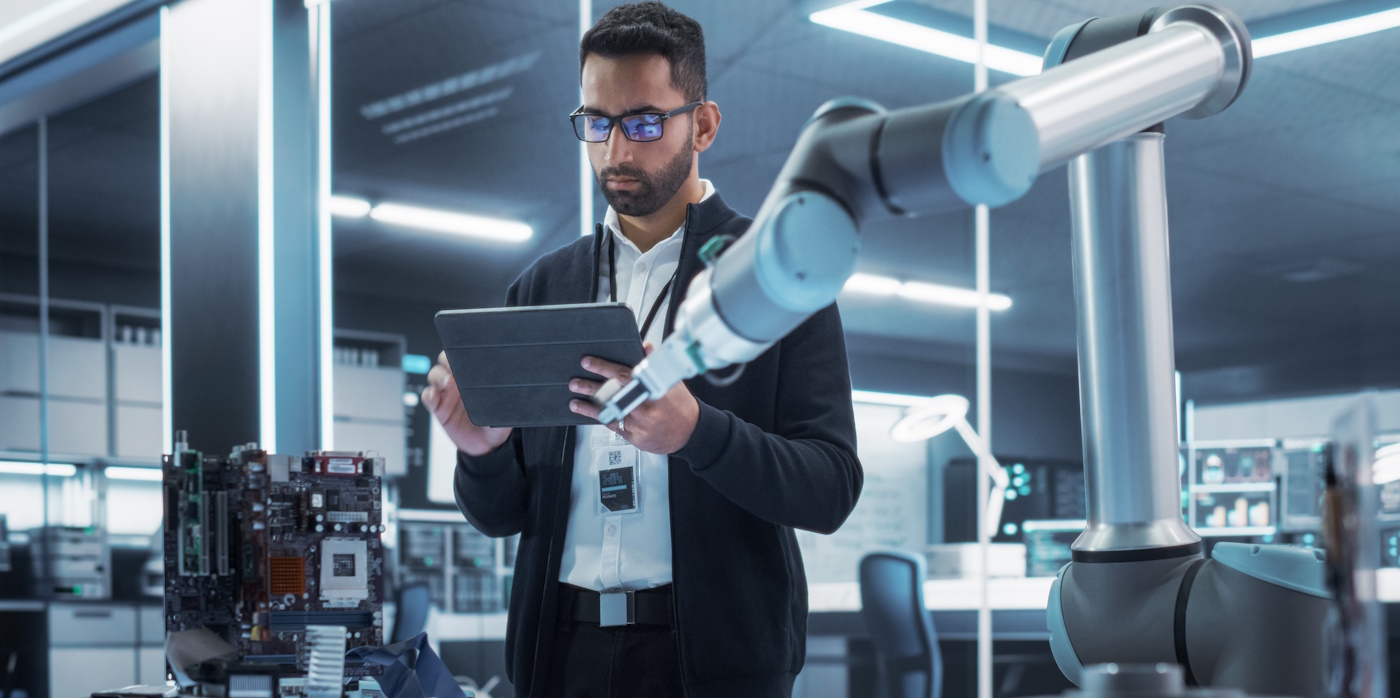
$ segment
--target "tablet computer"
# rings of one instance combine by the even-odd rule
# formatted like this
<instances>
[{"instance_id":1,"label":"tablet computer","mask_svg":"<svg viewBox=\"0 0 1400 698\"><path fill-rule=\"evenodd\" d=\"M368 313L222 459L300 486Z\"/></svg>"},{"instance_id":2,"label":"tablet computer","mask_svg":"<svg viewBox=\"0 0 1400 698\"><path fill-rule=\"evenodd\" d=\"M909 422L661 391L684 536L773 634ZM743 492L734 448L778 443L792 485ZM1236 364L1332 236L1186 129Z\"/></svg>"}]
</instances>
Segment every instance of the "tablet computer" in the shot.
<instances>
[{"instance_id":1,"label":"tablet computer","mask_svg":"<svg viewBox=\"0 0 1400 698\"><path fill-rule=\"evenodd\" d=\"M634 367L645 358L633 310L621 302L471 310L445 310L435 315L435 324L469 418L476 425L498 427L554 426L598 423L569 409L569 401L579 397L568 388L569 380L576 377L602 381L602 377L581 368L582 357L593 356Z\"/></svg>"}]
</instances>

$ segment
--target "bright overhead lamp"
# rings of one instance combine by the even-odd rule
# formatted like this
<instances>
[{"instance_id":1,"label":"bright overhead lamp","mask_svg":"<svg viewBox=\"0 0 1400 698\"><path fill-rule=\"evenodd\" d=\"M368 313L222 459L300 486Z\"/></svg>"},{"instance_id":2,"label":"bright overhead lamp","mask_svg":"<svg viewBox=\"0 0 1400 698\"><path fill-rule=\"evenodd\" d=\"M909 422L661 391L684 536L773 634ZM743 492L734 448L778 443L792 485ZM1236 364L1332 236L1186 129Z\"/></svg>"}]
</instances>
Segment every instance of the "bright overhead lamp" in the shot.
<instances>
[{"instance_id":1,"label":"bright overhead lamp","mask_svg":"<svg viewBox=\"0 0 1400 698\"><path fill-rule=\"evenodd\" d=\"M89 3L92 0L56 0L48 3L31 3L36 6L44 5L21 17L0 29L0 45L31 32L37 28Z\"/></svg>"},{"instance_id":2,"label":"bright overhead lamp","mask_svg":"<svg viewBox=\"0 0 1400 698\"><path fill-rule=\"evenodd\" d=\"M843 287L843 291L883 297L895 296L919 302L977 309L980 304L979 294L974 290L915 281L902 282L896 279L877 275L858 273L852 275ZM1011 298L1003 294L988 293L986 303L989 310L1002 311L1009 309L1012 304Z\"/></svg>"},{"instance_id":3,"label":"bright overhead lamp","mask_svg":"<svg viewBox=\"0 0 1400 698\"><path fill-rule=\"evenodd\" d=\"M896 295L899 291L903 284L898 280L882 276L860 273L856 273L849 277L843 288L846 291L871 295L886 296Z\"/></svg>"},{"instance_id":4,"label":"bright overhead lamp","mask_svg":"<svg viewBox=\"0 0 1400 698\"><path fill-rule=\"evenodd\" d=\"M1253 57L1259 58L1362 36L1400 26L1400 8L1393 8L1361 16L1312 26L1253 39L1252 44Z\"/></svg>"},{"instance_id":5,"label":"bright overhead lamp","mask_svg":"<svg viewBox=\"0 0 1400 698\"><path fill-rule=\"evenodd\" d=\"M364 217L370 213L372 206L368 201L359 198L337 195L333 195L327 198L327 206L331 214L336 216L354 218Z\"/></svg>"},{"instance_id":6,"label":"bright overhead lamp","mask_svg":"<svg viewBox=\"0 0 1400 698\"><path fill-rule=\"evenodd\" d=\"M373 207L369 214L370 218L377 221L422 229L504 242L520 243L529 240L534 232L529 225L515 221L388 203L383 203Z\"/></svg>"},{"instance_id":7,"label":"bright overhead lamp","mask_svg":"<svg viewBox=\"0 0 1400 698\"><path fill-rule=\"evenodd\" d=\"M923 302L971 308L976 308L981 304L979 294L972 290L921 282L905 282L899 292L900 297ZM1011 307L1011 298L1002 294L994 294L988 293L986 303L989 310L1002 311Z\"/></svg>"},{"instance_id":8,"label":"bright overhead lamp","mask_svg":"<svg viewBox=\"0 0 1400 698\"><path fill-rule=\"evenodd\" d=\"M811 14L809 18L814 23L968 63L977 63L978 43L972 38L867 10L872 7L883 4L888 0L857 0L852 2ZM985 49L985 61L989 69L1020 76L1034 75L1041 72L1044 57L988 43Z\"/></svg>"},{"instance_id":9,"label":"bright overhead lamp","mask_svg":"<svg viewBox=\"0 0 1400 698\"><path fill-rule=\"evenodd\" d=\"M105 476L110 480L148 481L157 482L162 481L163 473L161 469L157 468L117 466L109 466L104 469Z\"/></svg>"},{"instance_id":10,"label":"bright overhead lamp","mask_svg":"<svg viewBox=\"0 0 1400 698\"><path fill-rule=\"evenodd\" d=\"M904 443L915 443L935 437L953 428L977 457L979 465L991 480L993 485L987 506L985 526L989 537L995 536L999 529L1003 506L1010 483L1009 478L978 433L967 422L966 417L970 404L965 397L955 394L946 394L926 399L906 410L904 415L891 429L890 436L893 441Z\"/></svg>"},{"instance_id":11,"label":"bright overhead lamp","mask_svg":"<svg viewBox=\"0 0 1400 698\"><path fill-rule=\"evenodd\" d=\"M13 461L0 461L0 473L38 476L42 474L57 477L71 477L76 475L76 467L71 464L52 463L45 465L37 463Z\"/></svg>"}]
</instances>

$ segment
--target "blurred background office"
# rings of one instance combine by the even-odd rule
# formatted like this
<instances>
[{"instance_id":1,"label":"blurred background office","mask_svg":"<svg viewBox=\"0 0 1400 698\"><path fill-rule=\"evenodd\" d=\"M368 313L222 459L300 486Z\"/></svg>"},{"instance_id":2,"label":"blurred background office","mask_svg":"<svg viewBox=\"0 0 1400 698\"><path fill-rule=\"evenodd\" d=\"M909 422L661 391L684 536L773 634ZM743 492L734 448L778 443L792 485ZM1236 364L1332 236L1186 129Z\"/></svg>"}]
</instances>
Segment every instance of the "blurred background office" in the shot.
<instances>
[{"instance_id":1,"label":"blurred background office","mask_svg":"<svg viewBox=\"0 0 1400 698\"><path fill-rule=\"evenodd\" d=\"M313 448L377 451L387 458L391 587L428 589L427 630L451 669L498 698L515 694L504 675L504 630L516 541L483 537L460 517L451 493L454 450L416 400L439 346L432 319L437 310L500 306L508 283L538 256L590 232L607 210L565 117L579 105L577 39L612 0L6 0L0 4L0 624L0 692L63 698L130 683L164 681L159 566L148 566L161 519L160 458L176 429L188 429L192 446L216 453L255 440L289 454ZM862 559L872 552L902 552L920 578L944 696L976 692L980 579L988 576L994 695L1040 695L1069 688L1049 655L1044 610L1050 582L1085 520L1068 189L1063 169L1045 174L1022 200L990 212L982 255L973 211L887 222L863 232L861 261L841 297L866 485L854 516L832 537L799 532L812 599L808 657L795 696L875 696L882 664L862 607ZM1320 528L1318 456L1334 413L1357 391L1378 391L1380 449L1400 437L1400 36L1396 20L1362 35L1260 56L1243 97L1218 118L1166 124L1183 516L1206 539L1314 544ZM755 213L808 116L827 99L854 94L893 108L954 98L975 90L974 0L669 0L706 29L710 97L725 115L716 143L700 160L701 172L737 211ZM990 85L1035 73L1054 32L1088 18L1143 10L1157 3L1134 0L987 0ZM976 537L976 457L955 431L907 444L890 436L907 407L945 393L967 398L967 417L1012 480L986 569L971 551ZM1257 38L1394 8L1353 0L1215 0L1239 14ZM1399 566L1400 490L1380 521L1385 562ZM990 294L976 294L980 265ZM990 321L979 341L979 305Z\"/></svg>"}]
</instances>

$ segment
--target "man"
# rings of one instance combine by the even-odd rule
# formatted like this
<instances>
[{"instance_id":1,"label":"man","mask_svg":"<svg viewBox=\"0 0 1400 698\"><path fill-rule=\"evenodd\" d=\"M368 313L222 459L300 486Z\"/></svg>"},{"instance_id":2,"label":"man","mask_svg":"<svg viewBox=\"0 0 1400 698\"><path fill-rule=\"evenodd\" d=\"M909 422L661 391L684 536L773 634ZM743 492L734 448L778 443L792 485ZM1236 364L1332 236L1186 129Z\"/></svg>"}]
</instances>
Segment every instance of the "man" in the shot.
<instances>
[{"instance_id":1,"label":"man","mask_svg":"<svg viewBox=\"0 0 1400 698\"><path fill-rule=\"evenodd\" d=\"M834 305L818 313L723 387L702 379L687 381L614 424L571 428L486 429L470 424L445 359L433 368L422 398L461 450L454 483L459 507L471 524L492 537L521 533L509 613L506 648L509 675L521 696L787 696L805 657L807 587L793 528L833 533L854 508L864 478L856 454L851 390L839 315ZM698 156L714 142L721 117L716 103L706 101L704 43L699 24L657 2L613 8L583 37L579 51L584 104L571 117L610 207L596 234L544 256L520 276L507 292L507 305L535 305L619 301L633 307L648 351L670 332L690 279L702 269L698 249L716 235L740 236L751 223L727 207L709 182L698 177ZM629 368L589 357L572 383L574 411L595 418L599 409L588 400L606 378L627 379ZM626 493L619 508L601 505L606 480ZM611 608L630 609L621 621Z\"/></svg>"}]
</instances>

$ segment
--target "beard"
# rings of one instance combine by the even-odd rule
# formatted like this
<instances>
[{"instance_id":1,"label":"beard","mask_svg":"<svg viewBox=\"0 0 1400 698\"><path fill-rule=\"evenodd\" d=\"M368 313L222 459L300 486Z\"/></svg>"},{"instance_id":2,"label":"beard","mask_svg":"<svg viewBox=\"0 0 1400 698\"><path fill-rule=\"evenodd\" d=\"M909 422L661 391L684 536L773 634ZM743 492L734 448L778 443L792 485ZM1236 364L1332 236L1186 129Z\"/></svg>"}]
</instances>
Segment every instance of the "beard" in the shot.
<instances>
[{"instance_id":1,"label":"beard","mask_svg":"<svg viewBox=\"0 0 1400 698\"><path fill-rule=\"evenodd\" d=\"M644 217L654 214L673 198L690 174L693 161L693 145L688 138L682 150L658 172L652 173L627 165L616 167L607 167L600 171L595 170L595 177L607 202L618 214L636 217ZM606 184L607 180L618 176L636 179L639 185L630 191L610 189Z\"/></svg>"}]
</instances>

